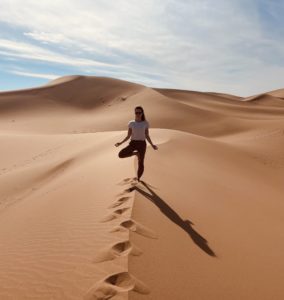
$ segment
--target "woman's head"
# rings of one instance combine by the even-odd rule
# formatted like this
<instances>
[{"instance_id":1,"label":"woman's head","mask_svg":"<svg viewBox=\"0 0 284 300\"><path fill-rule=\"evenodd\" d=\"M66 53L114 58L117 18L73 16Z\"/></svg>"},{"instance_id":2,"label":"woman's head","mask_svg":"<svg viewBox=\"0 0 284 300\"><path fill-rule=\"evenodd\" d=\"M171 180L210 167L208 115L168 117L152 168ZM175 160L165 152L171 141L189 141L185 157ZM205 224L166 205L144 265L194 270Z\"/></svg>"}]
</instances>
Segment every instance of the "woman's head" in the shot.
<instances>
[{"instance_id":1,"label":"woman's head","mask_svg":"<svg viewBox=\"0 0 284 300\"><path fill-rule=\"evenodd\" d=\"M142 121L146 120L146 119L143 108L141 106L137 106L136 108L135 106L135 115L136 119L140 119L139 120L141 119Z\"/></svg>"}]
</instances>

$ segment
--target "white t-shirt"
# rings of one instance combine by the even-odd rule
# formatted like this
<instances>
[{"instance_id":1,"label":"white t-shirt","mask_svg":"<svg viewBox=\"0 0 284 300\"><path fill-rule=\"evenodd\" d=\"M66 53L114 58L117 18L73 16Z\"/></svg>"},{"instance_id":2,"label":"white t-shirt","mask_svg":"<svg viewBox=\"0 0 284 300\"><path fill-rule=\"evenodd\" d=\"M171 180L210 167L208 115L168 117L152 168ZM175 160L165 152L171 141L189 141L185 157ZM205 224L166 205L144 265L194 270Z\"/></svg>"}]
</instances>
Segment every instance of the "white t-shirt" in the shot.
<instances>
[{"instance_id":1,"label":"white t-shirt","mask_svg":"<svg viewBox=\"0 0 284 300\"><path fill-rule=\"evenodd\" d=\"M146 121L140 121L140 122L133 120L132 120L128 122L128 128L130 128L132 129L132 133L131 140L145 140L145 132L146 128L149 128L149 122L145 120Z\"/></svg>"}]
</instances>

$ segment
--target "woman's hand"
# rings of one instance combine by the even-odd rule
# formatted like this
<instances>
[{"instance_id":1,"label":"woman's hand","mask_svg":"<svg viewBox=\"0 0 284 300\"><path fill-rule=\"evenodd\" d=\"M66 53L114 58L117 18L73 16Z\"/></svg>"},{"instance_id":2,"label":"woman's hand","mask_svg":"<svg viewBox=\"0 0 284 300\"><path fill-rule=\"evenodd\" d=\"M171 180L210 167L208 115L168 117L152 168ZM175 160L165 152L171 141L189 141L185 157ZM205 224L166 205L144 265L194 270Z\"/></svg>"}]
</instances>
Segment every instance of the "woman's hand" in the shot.
<instances>
[{"instance_id":1,"label":"woman's hand","mask_svg":"<svg viewBox=\"0 0 284 300\"><path fill-rule=\"evenodd\" d=\"M122 144L119 142L114 145L117 147Z\"/></svg>"},{"instance_id":2,"label":"woman's hand","mask_svg":"<svg viewBox=\"0 0 284 300\"><path fill-rule=\"evenodd\" d=\"M155 145L152 145L153 149L156 150L159 148Z\"/></svg>"}]
</instances>

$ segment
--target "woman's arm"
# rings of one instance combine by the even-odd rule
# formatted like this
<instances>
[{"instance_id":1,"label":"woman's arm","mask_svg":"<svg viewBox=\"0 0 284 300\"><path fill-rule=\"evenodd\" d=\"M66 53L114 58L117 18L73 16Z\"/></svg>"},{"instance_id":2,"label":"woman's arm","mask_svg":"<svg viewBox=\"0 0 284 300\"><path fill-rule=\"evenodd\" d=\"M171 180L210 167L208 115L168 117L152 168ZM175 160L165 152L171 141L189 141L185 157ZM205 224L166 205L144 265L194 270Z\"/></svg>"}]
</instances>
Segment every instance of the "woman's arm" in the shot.
<instances>
[{"instance_id":1,"label":"woman's arm","mask_svg":"<svg viewBox=\"0 0 284 300\"><path fill-rule=\"evenodd\" d=\"M132 133L132 128L128 128L128 133L126 137L125 137L123 141L117 143L114 145L118 146L126 141L131 137Z\"/></svg>"},{"instance_id":2,"label":"woman's arm","mask_svg":"<svg viewBox=\"0 0 284 300\"><path fill-rule=\"evenodd\" d=\"M147 127L145 131L145 136L148 141L155 150L159 148L158 147L152 143L149 133L149 129Z\"/></svg>"}]
</instances>

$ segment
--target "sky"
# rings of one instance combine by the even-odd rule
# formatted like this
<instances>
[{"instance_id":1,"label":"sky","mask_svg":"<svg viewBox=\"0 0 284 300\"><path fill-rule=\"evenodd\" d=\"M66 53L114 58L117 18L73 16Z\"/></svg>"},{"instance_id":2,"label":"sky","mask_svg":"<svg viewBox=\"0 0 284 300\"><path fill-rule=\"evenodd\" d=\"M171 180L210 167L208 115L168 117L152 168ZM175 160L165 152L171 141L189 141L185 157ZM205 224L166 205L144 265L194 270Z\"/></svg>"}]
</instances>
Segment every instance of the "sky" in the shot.
<instances>
[{"instance_id":1,"label":"sky","mask_svg":"<svg viewBox=\"0 0 284 300\"><path fill-rule=\"evenodd\" d=\"M58 77L69 75L85 75L116 78L146 85L150 87L169 88L227 93L245 97L277 89L284 88L284 1L280 0L134 0L59 0L55 1L37 0L0 0L0 91L12 90L40 86Z\"/></svg>"}]
</instances>

